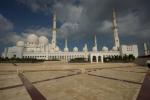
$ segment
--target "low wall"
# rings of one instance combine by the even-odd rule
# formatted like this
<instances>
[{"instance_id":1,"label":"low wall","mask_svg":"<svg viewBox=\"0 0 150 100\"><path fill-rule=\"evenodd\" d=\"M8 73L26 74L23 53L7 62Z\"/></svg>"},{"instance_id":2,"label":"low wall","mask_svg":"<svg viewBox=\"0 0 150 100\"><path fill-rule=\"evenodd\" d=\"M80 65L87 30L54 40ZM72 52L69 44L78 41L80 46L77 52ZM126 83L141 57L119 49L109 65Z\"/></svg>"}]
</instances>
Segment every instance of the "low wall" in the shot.
<instances>
[{"instance_id":1,"label":"low wall","mask_svg":"<svg viewBox=\"0 0 150 100\"><path fill-rule=\"evenodd\" d=\"M138 58L133 62L135 63L142 66L147 66L146 61L149 60L150 60L150 57L141 57L143 58Z\"/></svg>"}]
</instances>

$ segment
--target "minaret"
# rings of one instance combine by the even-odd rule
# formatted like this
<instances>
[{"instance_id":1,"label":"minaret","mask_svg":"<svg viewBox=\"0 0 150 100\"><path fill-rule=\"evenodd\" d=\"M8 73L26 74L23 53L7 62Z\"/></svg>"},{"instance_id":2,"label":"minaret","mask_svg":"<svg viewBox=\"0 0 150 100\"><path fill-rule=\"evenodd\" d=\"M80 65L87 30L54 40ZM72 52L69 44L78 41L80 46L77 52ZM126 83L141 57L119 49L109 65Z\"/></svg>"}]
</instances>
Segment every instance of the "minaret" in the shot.
<instances>
[{"instance_id":1,"label":"minaret","mask_svg":"<svg viewBox=\"0 0 150 100\"><path fill-rule=\"evenodd\" d=\"M67 43L67 39L65 39L65 45L64 52L68 52L69 51Z\"/></svg>"},{"instance_id":2,"label":"minaret","mask_svg":"<svg viewBox=\"0 0 150 100\"><path fill-rule=\"evenodd\" d=\"M96 36L95 34L94 43L93 51L97 51L97 41Z\"/></svg>"},{"instance_id":3,"label":"minaret","mask_svg":"<svg viewBox=\"0 0 150 100\"><path fill-rule=\"evenodd\" d=\"M53 50L56 48L56 13L54 13L53 18L53 23L52 36L52 41L51 42Z\"/></svg>"},{"instance_id":4,"label":"minaret","mask_svg":"<svg viewBox=\"0 0 150 100\"><path fill-rule=\"evenodd\" d=\"M145 56L148 55L148 50L147 45L148 44L144 43L144 54Z\"/></svg>"},{"instance_id":5,"label":"minaret","mask_svg":"<svg viewBox=\"0 0 150 100\"><path fill-rule=\"evenodd\" d=\"M85 44L83 48L83 52L87 52L88 50L87 44Z\"/></svg>"},{"instance_id":6,"label":"minaret","mask_svg":"<svg viewBox=\"0 0 150 100\"><path fill-rule=\"evenodd\" d=\"M94 37L95 42L94 46L97 48L97 39L95 34L95 39Z\"/></svg>"},{"instance_id":7,"label":"minaret","mask_svg":"<svg viewBox=\"0 0 150 100\"><path fill-rule=\"evenodd\" d=\"M65 48L69 48L67 46L67 39L65 39Z\"/></svg>"},{"instance_id":8,"label":"minaret","mask_svg":"<svg viewBox=\"0 0 150 100\"><path fill-rule=\"evenodd\" d=\"M113 9L113 25L112 29L113 27L114 39L114 45L119 51L120 45L118 33L118 28L116 14L115 9Z\"/></svg>"}]
</instances>

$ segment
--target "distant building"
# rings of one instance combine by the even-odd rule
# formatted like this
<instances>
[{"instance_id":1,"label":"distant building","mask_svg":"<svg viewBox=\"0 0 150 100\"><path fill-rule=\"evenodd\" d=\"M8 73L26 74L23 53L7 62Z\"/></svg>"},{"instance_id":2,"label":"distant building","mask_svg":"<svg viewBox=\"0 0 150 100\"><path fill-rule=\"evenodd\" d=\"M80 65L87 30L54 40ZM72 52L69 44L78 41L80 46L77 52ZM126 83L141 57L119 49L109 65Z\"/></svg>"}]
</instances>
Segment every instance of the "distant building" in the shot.
<instances>
[{"instance_id":1,"label":"distant building","mask_svg":"<svg viewBox=\"0 0 150 100\"><path fill-rule=\"evenodd\" d=\"M121 45L121 47L120 51L122 56L127 55L134 55L137 59L138 55L138 49L137 45Z\"/></svg>"},{"instance_id":2,"label":"distant building","mask_svg":"<svg viewBox=\"0 0 150 100\"><path fill-rule=\"evenodd\" d=\"M114 41L114 45L112 49L110 50L105 46L100 50L101 51L97 50L97 43L96 36L95 36L94 40L94 45L92 49L92 51L88 51L88 47L86 43L84 47L83 46L83 51L79 51L77 47L75 47L74 46L73 51L70 51L67 45L67 39L65 40L65 44L64 51L61 51L59 47L57 46L56 35L56 16L54 13L53 22L52 39L50 44L49 41L47 37L43 36L38 37L37 35L33 34L28 35L28 36L25 41L18 41L16 44L16 46L5 48L4 53L3 51L2 55L5 59L6 57L11 58L13 57L18 58L31 58L47 60L57 59L61 60L68 61L75 58L81 58L90 59L91 63L93 62L93 58L95 58L97 63L99 62L99 61L103 63L103 58L106 57L121 56L128 55L132 55L136 57L138 57L138 46L136 45L120 45L118 33L118 29L116 15L115 10L113 10L113 25Z\"/></svg>"}]
</instances>

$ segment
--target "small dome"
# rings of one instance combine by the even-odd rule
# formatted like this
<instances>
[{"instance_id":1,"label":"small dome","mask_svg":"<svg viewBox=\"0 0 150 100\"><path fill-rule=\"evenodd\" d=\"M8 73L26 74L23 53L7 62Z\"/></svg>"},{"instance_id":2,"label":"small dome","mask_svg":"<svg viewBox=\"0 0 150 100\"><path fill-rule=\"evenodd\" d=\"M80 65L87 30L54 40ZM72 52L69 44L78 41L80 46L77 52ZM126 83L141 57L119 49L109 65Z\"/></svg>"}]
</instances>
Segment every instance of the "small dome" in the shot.
<instances>
[{"instance_id":1,"label":"small dome","mask_svg":"<svg viewBox=\"0 0 150 100\"><path fill-rule=\"evenodd\" d=\"M73 50L73 52L78 52L78 48L76 47L74 47Z\"/></svg>"},{"instance_id":2,"label":"small dome","mask_svg":"<svg viewBox=\"0 0 150 100\"><path fill-rule=\"evenodd\" d=\"M64 50L64 52L68 52L69 50L69 49L65 47Z\"/></svg>"},{"instance_id":3,"label":"small dome","mask_svg":"<svg viewBox=\"0 0 150 100\"><path fill-rule=\"evenodd\" d=\"M18 41L16 44L16 46L20 47L24 47L25 43L24 45L24 41Z\"/></svg>"},{"instance_id":4,"label":"small dome","mask_svg":"<svg viewBox=\"0 0 150 100\"><path fill-rule=\"evenodd\" d=\"M92 49L93 51L97 51L97 47L94 46Z\"/></svg>"},{"instance_id":5,"label":"small dome","mask_svg":"<svg viewBox=\"0 0 150 100\"><path fill-rule=\"evenodd\" d=\"M102 51L108 51L108 47L104 46L102 49Z\"/></svg>"},{"instance_id":6,"label":"small dome","mask_svg":"<svg viewBox=\"0 0 150 100\"><path fill-rule=\"evenodd\" d=\"M27 42L34 43L38 43L38 36L34 34L30 34L29 36L28 34L27 41Z\"/></svg>"},{"instance_id":7,"label":"small dome","mask_svg":"<svg viewBox=\"0 0 150 100\"><path fill-rule=\"evenodd\" d=\"M39 42L40 44L44 44L44 45L48 44L48 40L47 37L43 36L40 36L39 38Z\"/></svg>"},{"instance_id":8,"label":"small dome","mask_svg":"<svg viewBox=\"0 0 150 100\"><path fill-rule=\"evenodd\" d=\"M59 51L59 47L57 45L56 50L57 51Z\"/></svg>"},{"instance_id":9,"label":"small dome","mask_svg":"<svg viewBox=\"0 0 150 100\"><path fill-rule=\"evenodd\" d=\"M117 47L114 46L112 49L113 51L117 51Z\"/></svg>"}]
</instances>

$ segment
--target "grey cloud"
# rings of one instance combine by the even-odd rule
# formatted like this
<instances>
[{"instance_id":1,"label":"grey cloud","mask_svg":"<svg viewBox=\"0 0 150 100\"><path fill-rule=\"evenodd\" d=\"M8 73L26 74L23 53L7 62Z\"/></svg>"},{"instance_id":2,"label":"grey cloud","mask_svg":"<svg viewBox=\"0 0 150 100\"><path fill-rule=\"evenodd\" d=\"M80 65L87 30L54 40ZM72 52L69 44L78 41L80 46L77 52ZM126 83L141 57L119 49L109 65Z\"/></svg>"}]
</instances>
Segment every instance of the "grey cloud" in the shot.
<instances>
[{"instance_id":1,"label":"grey cloud","mask_svg":"<svg viewBox=\"0 0 150 100\"><path fill-rule=\"evenodd\" d=\"M13 29L13 23L6 18L1 14L0 15L0 32L3 32L8 31Z\"/></svg>"},{"instance_id":2,"label":"grey cloud","mask_svg":"<svg viewBox=\"0 0 150 100\"><path fill-rule=\"evenodd\" d=\"M25 5L33 11L33 12L42 11L47 12L50 8L49 9L49 5L50 7L53 2L53 0L15 0L20 4L21 4Z\"/></svg>"},{"instance_id":3,"label":"grey cloud","mask_svg":"<svg viewBox=\"0 0 150 100\"><path fill-rule=\"evenodd\" d=\"M14 44L18 41L20 40L24 40L24 37L20 35L19 35L15 32L10 32L12 31L5 33L7 35L2 35L4 36L0 38L0 42L3 44L7 45L10 44Z\"/></svg>"},{"instance_id":4,"label":"grey cloud","mask_svg":"<svg viewBox=\"0 0 150 100\"><path fill-rule=\"evenodd\" d=\"M101 25L98 29L99 32L106 33L111 33L112 32L111 28L112 30L112 22L111 22L107 20L106 20L104 21L103 21Z\"/></svg>"},{"instance_id":5,"label":"grey cloud","mask_svg":"<svg viewBox=\"0 0 150 100\"><path fill-rule=\"evenodd\" d=\"M75 31L76 33L79 28L79 27L77 23L67 23L67 22L63 24L58 30L58 36L63 38L69 36L67 35L71 35L75 33Z\"/></svg>"},{"instance_id":6,"label":"grey cloud","mask_svg":"<svg viewBox=\"0 0 150 100\"><path fill-rule=\"evenodd\" d=\"M3 44L7 44L11 42L12 42L12 40L15 35L14 36L15 32L12 32L13 28L14 28L14 24L1 14L0 15L0 42Z\"/></svg>"},{"instance_id":7,"label":"grey cloud","mask_svg":"<svg viewBox=\"0 0 150 100\"><path fill-rule=\"evenodd\" d=\"M126 35L130 36L130 35L143 39L149 37L149 27L150 23L149 18L150 18L149 7L148 3L149 5L150 1L146 0L68 0L18 0L18 2L20 2L30 8L34 11L39 12L37 11L42 11L45 13L50 10L54 10L57 12L58 20L62 22L62 26L60 26L59 33L60 34L65 36L68 35L68 36L76 34L76 37L80 37L81 38L85 37L85 35L81 35L79 34L88 33L95 33L99 34L112 33L111 29L112 15L112 8L116 7L117 12L117 16L119 25L119 35ZM72 25L74 25L77 24L78 28L72 28ZM79 3L75 3L75 1L79 1ZM71 26L68 26L68 22L69 24Z\"/></svg>"}]
</instances>

